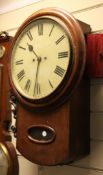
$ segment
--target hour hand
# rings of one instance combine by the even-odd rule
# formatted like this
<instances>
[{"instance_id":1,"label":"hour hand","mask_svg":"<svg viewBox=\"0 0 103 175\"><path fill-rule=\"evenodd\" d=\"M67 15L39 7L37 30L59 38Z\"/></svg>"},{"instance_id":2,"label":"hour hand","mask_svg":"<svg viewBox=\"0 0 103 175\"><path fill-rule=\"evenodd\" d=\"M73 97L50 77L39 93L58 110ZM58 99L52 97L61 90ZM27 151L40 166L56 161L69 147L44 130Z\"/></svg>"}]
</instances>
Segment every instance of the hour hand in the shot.
<instances>
[{"instance_id":1,"label":"hour hand","mask_svg":"<svg viewBox=\"0 0 103 175\"><path fill-rule=\"evenodd\" d=\"M33 46L27 43L29 51L32 52L33 50Z\"/></svg>"},{"instance_id":2,"label":"hour hand","mask_svg":"<svg viewBox=\"0 0 103 175\"><path fill-rule=\"evenodd\" d=\"M31 45L27 43L29 51L34 53L34 54L37 58L38 60L39 57L34 50L32 45Z\"/></svg>"}]
</instances>

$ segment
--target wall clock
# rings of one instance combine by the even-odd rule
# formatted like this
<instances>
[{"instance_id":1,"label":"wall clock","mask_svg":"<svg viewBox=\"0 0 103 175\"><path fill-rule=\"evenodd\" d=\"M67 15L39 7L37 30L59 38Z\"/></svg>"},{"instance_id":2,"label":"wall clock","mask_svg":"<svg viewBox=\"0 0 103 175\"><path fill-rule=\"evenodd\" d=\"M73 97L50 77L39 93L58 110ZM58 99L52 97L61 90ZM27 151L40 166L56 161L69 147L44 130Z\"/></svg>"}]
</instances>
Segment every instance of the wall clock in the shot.
<instances>
[{"instance_id":1,"label":"wall clock","mask_svg":"<svg viewBox=\"0 0 103 175\"><path fill-rule=\"evenodd\" d=\"M0 71L0 166L0 174L3 175L18 175L18 162L16 152L14 147L11 141L11 137L10 135L9 128L11 121L11 113L9 100L10 94L10 87L8 81L7 69L8 61L8 52L12 39L12 37L7 36L4 32L0 34Z\"/></svg>"},{"instance_id":2,"label":"wall clock","mask_svg":"<svg viewBox=\"0 0 103 175\"><path fill-rule=\"evenodd\" d=\"M40 164L49 165L64 164L71 161L79 156L87 153L89 149L89 146L80 151L81 146L85 145L84 142L88 140L87 138L89 134L85 135L84 128L88 128L86 125L82 128L84 133L84 139L82 140L80 145L71 147L71 145L76 143L79 136L74 135L77 138L72 138L73 136L72 130L74 130L72 124L74 125L72 120L74 117L72 107L76 110L81 108L81 115L84 103L80 105L73 99L78 97L73 93L78 86L83 75L86 61L86 48L84 34L85 33L90 31L90 27L83 23L79 22L72 16L64 10L56 8L46 8L38 11L29 17L24 22L18 30L15 36L12 44L10 53L9 76L10 82L13 92L16 97L18 102L17 119L17 148L26 158L35 163ZM89 95L89 85L86 79L81 86L85 87L78 96L82 96L79 101L83 100L85 94L86 95L85 100ZM80 117L76 127L79 128L79 122L88 121L85 123L89 124L88 116L81 119L79 110L75 112ZM85 103L86 114L89 114L88 104ZM84 85L86 82L86 88ZM24 149L24 145L26 145ZM77 154L78 149L78 156Z\"/></svg>"}]
</instances>

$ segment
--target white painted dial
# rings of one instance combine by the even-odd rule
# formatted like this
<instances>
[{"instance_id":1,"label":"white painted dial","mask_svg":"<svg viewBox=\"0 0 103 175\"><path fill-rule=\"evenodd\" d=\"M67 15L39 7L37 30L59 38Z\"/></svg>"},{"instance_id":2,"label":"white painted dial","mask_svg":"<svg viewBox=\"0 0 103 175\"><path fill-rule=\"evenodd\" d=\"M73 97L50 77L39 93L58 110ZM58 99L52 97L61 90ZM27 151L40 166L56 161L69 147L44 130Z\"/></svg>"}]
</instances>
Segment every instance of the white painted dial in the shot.
<instances>
[{"instance_id":1,"label":"white painted dial","mask_svg":"<svg viewBox=\"0 0 103 175\"><path fill-rule=\"evenodd\" d=\"M20 94L25 97L29 99L41 99L46 97L53 93L56 90L63 80L67 72L70 62L70 43L67 32L63 29L65 28L53 19L45 18L41 18L31 22L29 25L27 25L19 36L14 46L11 57L11 72L12 78L14 85Z\"/></svg>"}]
</instances>

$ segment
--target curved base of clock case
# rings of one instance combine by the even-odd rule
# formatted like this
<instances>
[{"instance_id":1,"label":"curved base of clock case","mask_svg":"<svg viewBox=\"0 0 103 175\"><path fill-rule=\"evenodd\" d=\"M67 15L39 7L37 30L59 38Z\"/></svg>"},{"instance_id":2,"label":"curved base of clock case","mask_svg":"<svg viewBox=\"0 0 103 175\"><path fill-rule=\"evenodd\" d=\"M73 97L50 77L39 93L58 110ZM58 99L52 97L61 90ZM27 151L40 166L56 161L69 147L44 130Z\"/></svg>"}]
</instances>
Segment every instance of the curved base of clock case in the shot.
<instances>
[{"instance_id":1,"label":"curved base of clock case","mask_svg":"<svg viewBox=\"0 0 103 175\"><path fill-rule=\"evenodd\" d=\"M21 153L21 154L29 160L37 164L42 165L56 165L67 164L82 157L83 157L89 153L89 131L89 103L90 99L89 84L88 80L84 79L83 79L80 84L78 88L76 89L69 102L68 102L59 108L52 112L40 114L35 113L35 112L26 110L22 105L18 105L17 118L17 148ZM45 139L50 139L51 136L49 135L48 131L52 131L50 134L55 131L55 137L50 141L52 142L45 142ZM34 138L35 139L30 139L30 133ZM31 128L33 129L29 132L27 131ZM50 136L50 137L47 137L47 135ZM34 125L34 130L33 128Z\"/></svg>"}]
</instances>

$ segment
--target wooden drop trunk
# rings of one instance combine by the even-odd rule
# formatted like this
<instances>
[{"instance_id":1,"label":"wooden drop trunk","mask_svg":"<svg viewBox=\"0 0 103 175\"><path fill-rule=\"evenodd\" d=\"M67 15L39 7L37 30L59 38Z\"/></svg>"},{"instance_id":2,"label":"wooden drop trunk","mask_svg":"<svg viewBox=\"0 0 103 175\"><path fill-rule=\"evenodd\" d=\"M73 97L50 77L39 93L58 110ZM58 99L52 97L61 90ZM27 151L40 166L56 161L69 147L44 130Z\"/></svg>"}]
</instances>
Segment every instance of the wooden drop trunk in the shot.
<instances>
[{"instance_id":1,"label":"wooden drop trunk","mask_svg":"<svg viewBox=\"0 0 103 175\"><path fill-rule=\"evenodd\" d=\"M26 109L22 104L18 104L17 117L17 148L21 153L22 155L31 161L37 164L42 165L54 165L67 164L84 156L88 154L90 149L89 141L90 129L89 113L90 111L90 89L89 82L90 81L85 78L83 78L80 83L78 87L75 90L69 101L59 108L52 112L42 114L38 113L35 113L35 111ZM50 136L45 139L45 136L42 135L43 131L45 134L45 130L46 130L46 134ZM51 136L48 132L47 128L52 129L52 133ZM36 129L36 133L35 135L35 131Z\"/></svg>"}]
</instances>

